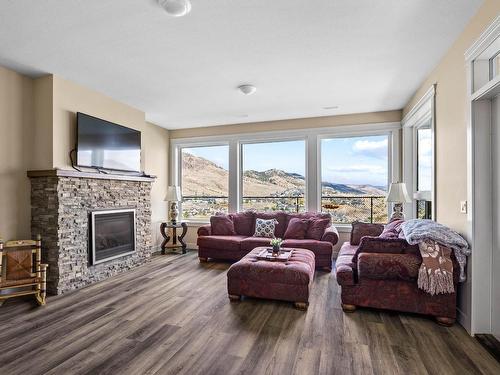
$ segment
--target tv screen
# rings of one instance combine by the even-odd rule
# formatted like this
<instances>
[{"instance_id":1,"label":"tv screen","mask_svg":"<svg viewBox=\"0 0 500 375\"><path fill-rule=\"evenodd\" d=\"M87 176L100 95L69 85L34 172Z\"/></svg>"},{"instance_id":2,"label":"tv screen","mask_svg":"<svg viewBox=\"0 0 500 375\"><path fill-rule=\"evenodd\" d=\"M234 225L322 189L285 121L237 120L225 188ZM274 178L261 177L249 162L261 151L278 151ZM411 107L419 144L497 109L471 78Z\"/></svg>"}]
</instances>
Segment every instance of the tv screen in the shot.
<instances>
[{"instance_id":1,"label":"tv screen","mask_svg":"<svg viewBox=\"0 0 500 375\"><path fill-rule=\"evenodd\" d=\"M135 130L81 113L77 113L77 165L83 167L87 167L109 169L123 171L140 172L141 168L141 135L140 131Z\"/></svg>"}]
</instances>

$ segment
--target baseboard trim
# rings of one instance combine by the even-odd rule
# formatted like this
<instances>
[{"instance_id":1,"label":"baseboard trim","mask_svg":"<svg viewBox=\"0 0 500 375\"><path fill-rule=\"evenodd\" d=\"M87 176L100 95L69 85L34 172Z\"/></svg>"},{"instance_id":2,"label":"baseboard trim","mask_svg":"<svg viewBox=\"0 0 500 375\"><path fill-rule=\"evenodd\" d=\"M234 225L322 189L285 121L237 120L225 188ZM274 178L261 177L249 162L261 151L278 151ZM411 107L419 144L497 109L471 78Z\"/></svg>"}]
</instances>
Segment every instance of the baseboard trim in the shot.
<instances>
[{"instance_id":1,"label":"baseboard trim","mask_svg":"<svg viewBox=\"0 0 500 375\"><path fill-rule=\"evenodd\" d=\"M466 314L461 310L458 308L456 309L457 313L457 322L466 329L467 332L471 335L473 334L471 330L470 320L467 314Z\"/></svg>"}]
</instances>

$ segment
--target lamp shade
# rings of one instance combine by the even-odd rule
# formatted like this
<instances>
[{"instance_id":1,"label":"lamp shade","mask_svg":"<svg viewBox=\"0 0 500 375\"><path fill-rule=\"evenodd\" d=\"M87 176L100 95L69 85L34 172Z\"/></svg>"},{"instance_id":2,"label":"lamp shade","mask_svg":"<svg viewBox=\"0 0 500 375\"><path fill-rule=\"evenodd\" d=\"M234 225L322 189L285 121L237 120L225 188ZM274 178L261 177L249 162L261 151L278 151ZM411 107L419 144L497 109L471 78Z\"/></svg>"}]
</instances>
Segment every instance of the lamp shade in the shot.
<instances>
[{"instance_id":1,"label":"lamp shade","mask_svg":"<svg viewBox=\"0 0 500 375\"><path fill-rule=\"evenodd\" d=\"M174 202L180 201L182 200L182 196L180 187L178 186L168 186L166 195L164 201L169 201L171 202L176 201Z\"/></svg>"},{"instance_id":2,"label":"lamp shade","mask_svg":"<svg viewBox=\"0 0 500 375\"><path fill-rule=\"evenodd\" d=\"M409 196L406 187L405 183L392 183L390 187L389 192L386 199L387 202L400 203L409 203L412 201Z\"/></svg>"}]
</instances>

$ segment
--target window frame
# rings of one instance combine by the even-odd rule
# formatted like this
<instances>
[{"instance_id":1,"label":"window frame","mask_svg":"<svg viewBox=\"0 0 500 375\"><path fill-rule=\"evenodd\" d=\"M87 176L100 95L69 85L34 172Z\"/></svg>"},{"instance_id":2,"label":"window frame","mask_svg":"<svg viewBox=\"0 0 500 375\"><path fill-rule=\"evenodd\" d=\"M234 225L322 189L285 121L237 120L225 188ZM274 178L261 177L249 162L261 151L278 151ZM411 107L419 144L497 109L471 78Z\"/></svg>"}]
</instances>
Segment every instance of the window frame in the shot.
<instances>
[{"instance_id":1,"label":"window frame","mask_svg":"<svg viewBox=\"0 0 500 375\"><path fill-rule=\"evenodd\" d=\"M246 139L238 142L239 150L239 162L238 185L238 211L243 208L243 198L244 194L243 187L243 160L244 156L243 147L250 144L276 143L281 142L304 141L304 151L305 175L304 204L306 211L308 206L308 188L307 184L308 178L308 166L307 162L308 158L308 146L307 137L303 136L299 136L297 137L287 137L285 138L281 137L274 139L270 139L266 138L262 139Z\"/></svg>"},{"instance_id":2,"label":"window frame","mask_svg":"<svg viewBox=\"0 0 500 375\"><path fill-rule=\"evenodd\" d=\"M306 181L305 194L305 210L310 211L319 211L321 207L321 139L328 138L343 138L376 135L388 135L389 146L388 151L388 171L389 179L388 183L399 180L400 176L401 122L385 122L383 123L365 123L303 129L298 129L222 135L218 136L206 136L187 138L175 138L170 140L170 185L179 185L181 181L181 158L180 151L184 148L206 146L214 146L229 145L229 212L239 212L242 208L242 145L252 143L266 143L305 140L305 177ZM337 229L342 232L350 232L351 224L336 224ZM185 220L190 225L198 225L205 224L209 221L198 221ZM389 212L392 207L388 207Z\"/></svg>"},{"instance_id":3,"label":"window frame","mask_svg":"<svg viewBox=\"0 0 500 375\"><path fill-rule=\"evenodd\" d=\"M436 152L435 129L435 97L436 85L434 84L430 88L410 111L402 120L403 138L403 180L406 184L407 189L412 202L405 205L405 213L408 218L417 218L417 200L414 199L414 194L418 192L418 130L429 127L431 131L431 146L432 150L431 167L431 188L430 192L431 198L431 219L436 221Z\"/></svg>"},{"instance_id":4,"label":"window frame","mask_svg":"<svg viewBox=\"0 0 500 375\"><path fill-rule=\"evenodd\" d=\"M360 133L356 132L352 132L344 134L323 135L318 138L318 177L317 181L318 195L318 210L322 210L322 140L336 139L355 138L375 136L387 136L388 142L387 169L388 173L387 178L387 188L389 188L394 176L399 176L399 135L393 130L378 130L380 131L362 132ZM393 208L388 203L387 208L388 219L389 218ZM334 224L337 226L344 226L349 224Z\"/></svg>"}]
</instances>

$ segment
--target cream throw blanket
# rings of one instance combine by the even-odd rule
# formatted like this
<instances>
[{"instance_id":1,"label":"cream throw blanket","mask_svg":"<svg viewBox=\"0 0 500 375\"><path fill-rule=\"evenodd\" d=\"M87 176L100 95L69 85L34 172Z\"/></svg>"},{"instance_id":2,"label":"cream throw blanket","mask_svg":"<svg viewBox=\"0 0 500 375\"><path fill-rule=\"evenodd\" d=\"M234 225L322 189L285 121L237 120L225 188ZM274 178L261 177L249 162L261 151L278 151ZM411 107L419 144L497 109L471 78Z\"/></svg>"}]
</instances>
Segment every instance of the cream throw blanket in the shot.
<instances>
[{"instance_id":1,"label":"cream throw blanket","mask_svg":"<svg viewBox=\"0 0 500 375\"><path fill-rule=\"evenodd\" d=\"M419 270L418 283L419 288L433 295L437 294L454 292L453 277L453 266L451 258L451 250L453 250L456 258L460 266L460 281L465 281L465 274L464 270L466 262L466 257L470 254L470 250L466 241L459 234L447 227L431 220L421 219L406 220L402 225L402 233L407 242L412 245L418 244L423 261Z\"/></svg>"}]
</instances>

